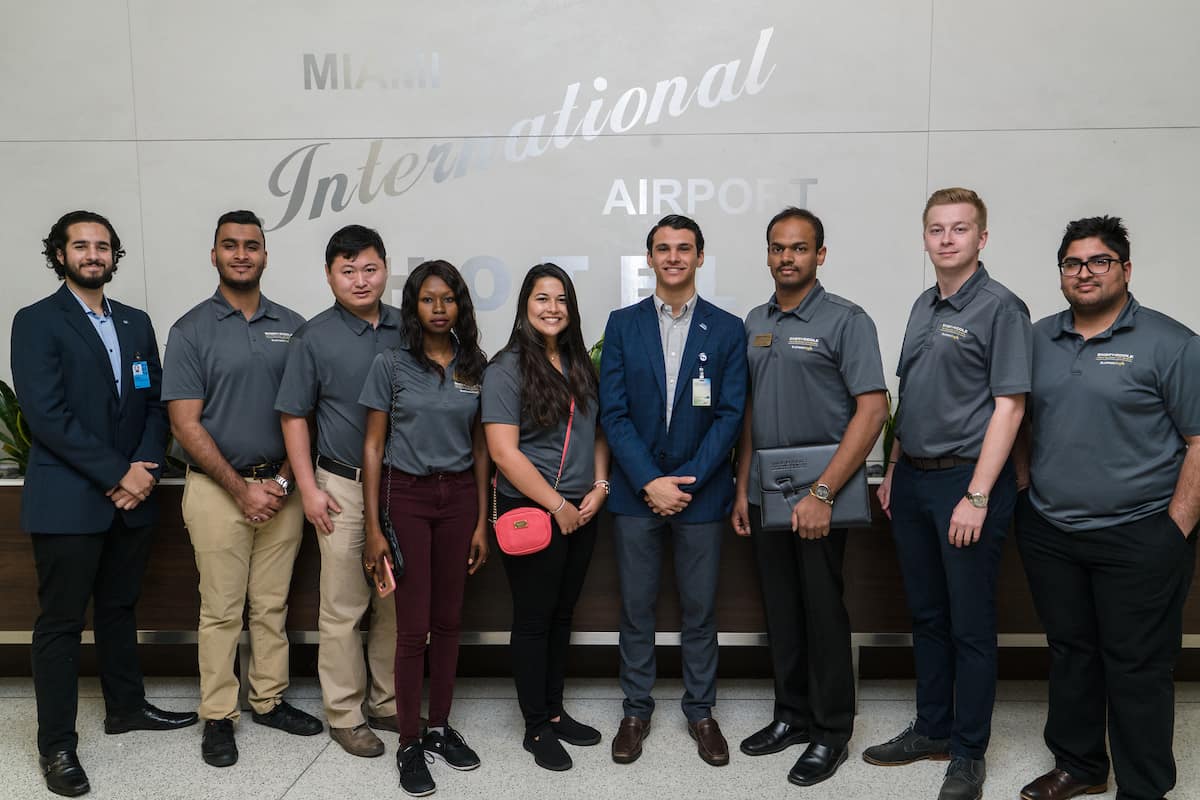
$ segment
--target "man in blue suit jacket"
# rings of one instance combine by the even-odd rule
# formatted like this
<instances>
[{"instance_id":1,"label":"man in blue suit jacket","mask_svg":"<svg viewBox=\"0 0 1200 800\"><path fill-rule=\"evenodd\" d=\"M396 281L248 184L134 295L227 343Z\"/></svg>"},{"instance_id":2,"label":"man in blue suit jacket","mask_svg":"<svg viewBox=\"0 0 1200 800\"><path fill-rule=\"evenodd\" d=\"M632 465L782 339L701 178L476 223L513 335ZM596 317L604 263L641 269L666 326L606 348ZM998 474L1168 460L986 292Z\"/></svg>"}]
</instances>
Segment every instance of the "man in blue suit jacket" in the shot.
<instances>
[{"instance_id":1,"label":"man in blue suit jacket","mask_svg":"<svg viewBox=\"0 0 1200 800\"><path fill-rule=\"evenodd\" d=\"M146 313L106 298L103 291L124 251L110 221L93 212L76 211L61 217L44 241L47 263L65 283L56 293L18 312L12 324L11 365L15 391L33 437L22 497L21 527L31 534L41 611L33 630L32 660L37 709L40 762L49 790L69 797L86 793L91 788L76 755L79 647L87 605L92 601L97 654L106 709L105 733L176 728L196 723L197 714L166 712L147 704L137 654L135 608L148 553L151 528L157 512L153 491L163 459L168 427L165 409L159 398L161 370L154 331Z\"/></svg>"},{"instance_id":2,"label":"man in blue suit jacket","mask_svg":"<svg viewBox=\"0 0 1200 800\"><path fill-rule=\"evenodd\" d=\"M612 746L613 761L627 764L639 758L654 707L651 694L655 679L655 613L663 550L668 536L672 542L682 615L681 643L685 692L681 704L702 759L715 766L728 764L728 746L713 716L717 659L715 604L721 544L733 498L731 452L741 428L746 392L747 370L744 328L738 318L697 297L696 273L704 261L704 240L698 224L685 216L667 215L647 236L647 261L656 276L655 296L611 314L605 333L600 382L601 419L613 456L609 508L614 514L614 535L622 597L620 647L624 716Z\"/></svg>"}]
</instances>

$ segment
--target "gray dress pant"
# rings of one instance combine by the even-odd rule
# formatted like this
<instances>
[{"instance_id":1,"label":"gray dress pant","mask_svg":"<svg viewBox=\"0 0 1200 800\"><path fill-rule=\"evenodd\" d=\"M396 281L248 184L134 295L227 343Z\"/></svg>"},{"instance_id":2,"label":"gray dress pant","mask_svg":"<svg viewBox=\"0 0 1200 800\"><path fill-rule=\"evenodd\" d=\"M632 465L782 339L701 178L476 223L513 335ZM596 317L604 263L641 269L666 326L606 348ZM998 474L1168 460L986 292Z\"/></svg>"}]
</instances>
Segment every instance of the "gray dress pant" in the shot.
<instances>
[{"instance_id":1,"label":"gray dress pant","mask_svg":"<svg viewBox=\"0 0 1200 800\"><path fill-rule=\"evenodd\" d=\"M718 654L715 603L719 571L721 539L728 527L726 520L688 524L671 517L647 518L614 514L614 540L621 591L620 654L620 684L625 696L623 714L649 720L655 707L651 695L656 675L655 636L657 602L663 553L669 539L673 549L681 612L681 648L684 691L681 703L684 714L691 723L709 717L715 701Z\"/></svg>"}]
</instances>

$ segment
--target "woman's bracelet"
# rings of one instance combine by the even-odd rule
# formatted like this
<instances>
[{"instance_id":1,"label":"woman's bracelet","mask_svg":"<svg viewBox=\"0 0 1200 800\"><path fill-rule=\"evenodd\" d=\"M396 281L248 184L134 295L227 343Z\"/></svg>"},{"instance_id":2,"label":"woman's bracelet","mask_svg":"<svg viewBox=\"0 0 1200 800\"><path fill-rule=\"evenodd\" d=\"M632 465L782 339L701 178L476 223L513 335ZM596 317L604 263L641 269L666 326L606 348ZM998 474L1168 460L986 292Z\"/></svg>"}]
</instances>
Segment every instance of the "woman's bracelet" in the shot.
<instances>
[{"instance_id":1,"label":"woman's bracelet","mask_svg":"<svg viewBox=\"0 0 1200 800\"><path fill-rule=\"evenodd\" d=\"M556 509L550 513L553 515L556 514L564 508L567 502L565 498L560 496L560 503Z\"/></svg>"},{"instance_id":2,"label":"woman's bracelet","mask_svg":"<svg viewBox=\"0 0 1200 800\"><path fill-rule=\"evenodd\" d=\"M611 490L611 486L609 481L604 479L600 479L593 482L593 488L599 487L603 488L606 496L610 494Z\"/></svg>"}]
</instances>

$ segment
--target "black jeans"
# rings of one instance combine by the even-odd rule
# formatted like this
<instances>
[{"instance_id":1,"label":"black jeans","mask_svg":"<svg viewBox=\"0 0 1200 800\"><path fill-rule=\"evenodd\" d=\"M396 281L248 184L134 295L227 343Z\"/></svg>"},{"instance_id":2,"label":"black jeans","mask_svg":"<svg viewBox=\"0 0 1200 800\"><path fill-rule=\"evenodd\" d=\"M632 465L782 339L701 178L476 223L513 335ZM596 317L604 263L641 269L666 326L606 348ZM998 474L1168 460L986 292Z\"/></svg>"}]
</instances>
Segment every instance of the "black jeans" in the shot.
<instances>
[{"instance_id":1,"label":"black jeans","mask_svg":"<svg viewBox=\"0 0 1200 800\"><path fill-rule=\"evenodd\" d=\"M573 612L581 591L595 543L597 527L595 519L569 535L563 535L552 517L552 534L550 544L542 551L524 556L510 556L500 551L509 581L513 604L510 651L517 694L527 731L533 731L563 711L563 693ZM522 506L537 506L531 500L497 494L498 515ZM567 499L577 506L582 498Z\"/></svg>"},{"instance_id":2,"label":"black jeans","mask_svg":"<svg viewBox=\"0 0 1200 800\"><path fill-rule=\"evenodd\" d=\"M1045 740L1059 767L1081 781L1096 784L1106 781L1110 764L1105 749L1106 717L1119 798L1162 798L1175 784L1176 770L1172 749L1174 721L1174 665L1181 647L1183 606L1194 574L1196 533L1186 539L1166 511L1129 523L1095 530L1063 531L1037 512L1024 492L1018 503L1016 522L1017 540L1037 611L1047 632L1051 661Z\"/></svg>"},{"instance_id":3,"label":"black jeans","mask_svg":"<svg viewBox=\"0 0 1200 800\"><path fill-rule=\"evenodd\" d=\"M34 625L31 653L38 718L38 745L41 755L77 748L76 726L80 641L89 600L93 605L93 622L101 685L108 715L139 709L144 702L143 678L137 652L135 611L149 550L151 527L126 528L119 518L109 531L95 534L35 534L31 536L37 573L40 613Z\"/></svg>"},{"instance_id":4,"label":"black jeans","mask_svg":"<svg viewBox=\"0 0 1200 800\"><path fill-rule=\"evenodd\" d=\"M763 531L759 506L749 506L753 546L760 579L774 674L775 700L774 719L809 729L811 741L837 749L849 743L856 711L849 619L843 598L843 565L847 530L833 529L821 540L804 540L792 531Z\"/></svg>"},{"instance_id":5,"label":"black jeans","mask_svg":"<svg viewBox=\"0 0 1200 800\"><path fill-rule=\"evenodd\" d=\"M903 458L894 471L891 495L892 529L912 620L917 709L916 732L934 738L948 738L951 755L982 760L989 743L997 673L996 587L1002 548L1012 517L1016 497L1015 474L1010 463L1005 466L992 489L979 541L965 547L955 547L948 542L949 523L955 506L963 499L975 468L970 464L938 470L920 470Z\"/></svg>"}]
</instances>

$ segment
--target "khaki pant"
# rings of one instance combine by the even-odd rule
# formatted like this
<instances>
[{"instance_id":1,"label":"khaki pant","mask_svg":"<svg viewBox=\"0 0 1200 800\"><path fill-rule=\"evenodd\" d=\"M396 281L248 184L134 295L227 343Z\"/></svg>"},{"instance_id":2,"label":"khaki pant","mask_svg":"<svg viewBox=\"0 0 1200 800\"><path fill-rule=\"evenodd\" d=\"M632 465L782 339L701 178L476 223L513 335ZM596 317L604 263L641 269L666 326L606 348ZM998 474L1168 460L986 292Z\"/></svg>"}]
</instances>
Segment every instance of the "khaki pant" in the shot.
<instances>
[{"instance_id":1,"label":"khaki pant","mask_svg":"<svg viewBox=\"0 0 1200 800\"><path fill-rule=\"evenodd\" d=\"M364 722L363 705L370 716L390 716L396 713L394 670L396 651L396 626L394 597L381 598L365 580L362 565L365 536L362 485L357 482L317 468L316 482L343 510L331 516L335 530L329 535L317 534L321 555L318 670L326 715L331 727L342 728L356 727ZM366 665L358 627L369 606L371 611Z\"/></svg>"},{"instance_id":2,"label":"khaki pant","mask_svg":"<svg viewBox=\"0 0 1200 800\"><path fill-rule=\"evenodd\" d=\"M200 579L201 604L198 631L198 643L201 701L197 712L202 719L238 719L239 682L233 671L237 644L242 628L243 610L249 600L248 623L252 656L248 672L250 705L257 714L269 713L280 702L289 682L289 649L285 629L287 602L294 562L300 545L304 520L301 499L294 494L270 521L256 525L246 520L234 498L212 479L194 471L188 471L182 503L183 518L193 546Z\"/></svg>"}]
</instances>

